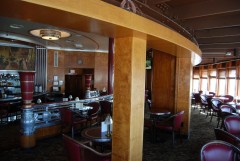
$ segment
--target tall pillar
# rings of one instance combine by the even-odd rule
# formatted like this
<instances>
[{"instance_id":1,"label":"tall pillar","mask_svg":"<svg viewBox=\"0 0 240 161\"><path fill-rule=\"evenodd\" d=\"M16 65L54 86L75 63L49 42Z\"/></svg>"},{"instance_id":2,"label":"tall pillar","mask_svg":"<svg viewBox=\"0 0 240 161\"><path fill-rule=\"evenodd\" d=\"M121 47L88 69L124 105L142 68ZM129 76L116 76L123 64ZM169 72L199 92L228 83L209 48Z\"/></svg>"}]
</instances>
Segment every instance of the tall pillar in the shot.
<instances>
[{"instance_id":1,"label":"tall pillar","mask_svg":"<svg viewBox=\"0 0 240 161\"><path fill-rule=\"evenodd\" d=\"M108 94L113 94L113 82L114 84L113 80L114 70L113 71L114 67L113 69L114 60L113 62L114 58L114 38L109 38L109 43L108 58Z\"/></svg>"},{"instance_id":2,"label":"tall pillar","mask_svg":"<svg viewBox=\"0 0 240 161\"><path fill-rule=\"evenodd\" d=\"M145 78L146 49L146 42L145 38L131 37L125 37L121 38L116 38L115 41L114 66L114 92L113 124L112 145L113 143L112 156L112 161L142 161L143 135L144 109L144 100Z\"/></svg>"},{"instance_id":3,"label":"tall pillar","mask_svg":"<svg viewBox=\"0 0 240 161\"><path fill-rule=\"evenodd\" d=\"M24 148L30 148L35 146L36 144L35 136L34 131L35 131L34 124L34 117L32 105L33 95L34 87L34 83L35 71L21 71L19 72L21 87L21 94L23 103L22 110L21 125L21 129L20 134L21 132L20 141L20 145Z\"/></svg>"},{"instance_id":4,"label":"tall pillar","mask_svg":"<svg viewBox=\"0 0 240 161\"><path fill-rule=\"evenodd\" d=\"M190 94L191 92L192 70L192 65L191 58L177 58L176 61L176 92L175 101L175 112L186 111L184 112L183 123L183 128L181 132L189 137L190 122L191 102Z\"/></svg>"}]
</instances>

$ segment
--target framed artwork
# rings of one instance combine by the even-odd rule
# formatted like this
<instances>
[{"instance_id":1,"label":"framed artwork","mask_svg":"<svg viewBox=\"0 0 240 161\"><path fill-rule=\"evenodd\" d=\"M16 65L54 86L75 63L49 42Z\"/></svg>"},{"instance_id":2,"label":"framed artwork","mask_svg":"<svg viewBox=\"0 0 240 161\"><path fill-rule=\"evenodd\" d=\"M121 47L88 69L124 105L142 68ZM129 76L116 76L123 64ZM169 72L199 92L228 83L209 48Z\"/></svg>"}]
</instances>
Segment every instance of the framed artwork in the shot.
<instances>
[{"instance_id":1,"label":"framed artwork","mask_svg":"<svg viewBox=\"0 0 240 161\"><path fill-rule=\"evenodd\" d=\"M24 48L14 47L4 46L0 46L0 69L3 70L35 70L35 59L34 48Z\"/></svg>"}]
</instances>

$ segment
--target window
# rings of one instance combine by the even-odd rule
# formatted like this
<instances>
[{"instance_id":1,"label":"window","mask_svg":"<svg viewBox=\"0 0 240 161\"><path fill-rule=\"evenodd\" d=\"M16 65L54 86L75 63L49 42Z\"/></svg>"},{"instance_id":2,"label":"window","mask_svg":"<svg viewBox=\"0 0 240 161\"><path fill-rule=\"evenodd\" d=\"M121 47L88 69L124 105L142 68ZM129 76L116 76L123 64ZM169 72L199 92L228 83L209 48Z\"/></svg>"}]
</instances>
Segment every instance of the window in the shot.
<instances>
[{"instance_id":1,"label":"window","mask_svg":"<svg viewBox=\"0 0 240 161\"><path fill-rule=\"evenodd\" d=\"M219 69L218 72L218 95L225 95L226 93L226 70L224 69Z\"/></svg>"},{"instance_id":2,"label":"window","mask_svg":"<svg viewBox=\"0 0 240 161\"><path fill-rule=\"evenodd\" d=\"M216 82L217 84L217 79L215 78L210 78L210 82L208 83L210 83L209 87L209 91L212 92L216 92L216 84L217 86Z\"/></svg>"},{"instance_id":3,"label":"window","mask_svg":"<svg viewBox=\"0 0 240 161\"><path fill-rule=\"evenodd\" d=\"M227 94L231 95L235 97L236 93L236 69L230 69L228 70L227 85L227 91L228 89Z\"/></svg>"},{"instance_id":4,"label":"window","mask_svg":"<svg viewBox=\"0 0 240 161\"><path fill-rule=\"evenodd\" d=\"M207 77L208 75L208 71L206 70L202 70L201 75L201 90L203 91L207 91L208 89L208 81Z\"/></svg>"},{"instance_id":5,"label":"window","mask_svg":"<svg viewBox=\"0 0 240 161\"><path fill-rule=\"evenodd\" d=\"M216 93L216 87L217 83L216 74L216 69L212 69L214 70L210 70L209 73L209 80L210 78L209 83L209 91L212 92Z\"/></svg>"},{"instance_id":6,"label":"window","mask_svg":"<svg viewBox=\"0 0 240 161\"><path fill-rule=\"evenodd\" d=\"M218 95L225 95L225 89L226 81L223 77L223 79L219 79L218 90Z\"/></svg>"},{"instance_id":7,"label":"window","mask_svg":"<svg viewBox=\"0 0 240 161\"><path fill-rule=\"evenodd\" d=\"M198 93L199 91L199 79L193 79L193 91L194 93Z\"/></svg>"},{"instance_id":8,"label":"window","mask_svg":"<svg viewBox=\"0 0 240 161\"><path fill-rule=\"evenodd\" d=\"M207 91L207 88L208 82L206 78L202 78L201 81L201 90L203 91Z\"/></svg>"}]
</instances>

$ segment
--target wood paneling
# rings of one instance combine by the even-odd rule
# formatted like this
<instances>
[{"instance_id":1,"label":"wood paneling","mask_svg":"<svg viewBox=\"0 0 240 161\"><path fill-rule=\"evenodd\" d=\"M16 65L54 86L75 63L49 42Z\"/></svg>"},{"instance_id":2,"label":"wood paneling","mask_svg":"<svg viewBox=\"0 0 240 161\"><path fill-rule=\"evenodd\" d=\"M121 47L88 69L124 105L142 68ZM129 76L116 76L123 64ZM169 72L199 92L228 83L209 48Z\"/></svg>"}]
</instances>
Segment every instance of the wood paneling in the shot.
<instances>
[{"instance_id":1,"label":"wood paneling","mask_svg":"<svg viewBox=\"0 0 240 161\"><path fill-rule=\"evenodd\" d=\"M76 51L72 52L68 51L58 51L58 67L54 67L54 51L56 50L48 50L48 55L47 76L47 90L50 91L53 84L53 76L58 76L59 80L63 80L64 84L61 88L63 93L65 89L65 75L69 73L71 69L75 70L75 74L76 73L80 75L89 74L87 71L89 69L92 71L90 72L94 74L94 87L99 89L103 89L103 86L107 88L107 84L108 70L107 72L108 64L108 54L106 53L81 52ZM78 63L79 60L83 61L81 62L83 63Z\"/></svg>"},{"instance_id":2,"label":"wood paneling","mask_svg":"<svg viewBox=\"0 0 240 161\"><path fill-rule=\"evenodd\" d=\"M62 130L62 124L58 124L60 125L51 126L37 129L35 132L35 136L37 140L45 138L47 138L61 134Z\"/></svg>"},{"instance_id":3,"label":"wood paneling","mask_svg":"<svg viewBox=\"0 0 240 161\"><path fill-rule=\"evenodd\" d=\"M94 80L94 87L100 90L102 90L105 86L106 90L108 88L107 83L108 85L108 54L104 53L96 53L95 56L95 64L94 77L95 75Z\"/></svg>"},{"instance_id":4,"label":"wood paneling","mask_svg":"<svg viewBox=\"0 0 240 161\"><path fill-rule=\"evenodd\" d=\"M169 54L154 50L153 53L152 74L152 111L158 111L165 110L165 109L169 111L174 112L175 102L175 75L176 61L176 57Z\"/></svg>"}]
</instances>

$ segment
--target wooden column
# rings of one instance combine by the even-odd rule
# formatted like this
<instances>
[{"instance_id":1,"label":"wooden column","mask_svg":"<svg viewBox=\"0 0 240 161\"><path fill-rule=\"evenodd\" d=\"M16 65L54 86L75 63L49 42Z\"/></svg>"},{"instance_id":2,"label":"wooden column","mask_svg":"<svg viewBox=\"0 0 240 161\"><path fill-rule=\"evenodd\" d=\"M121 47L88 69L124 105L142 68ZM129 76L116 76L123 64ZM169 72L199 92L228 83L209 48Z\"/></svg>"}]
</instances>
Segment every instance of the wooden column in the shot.
<instances>
[{"instance_id":1,"label":"wooden column","mask_svg":"<svg viewBox=\"0 0 240 161\"><path fill-rule=\"evenodd\" d=\"M190 122L191 102L190 95L192 84L192 67L191 58L177 58L176 63L176 91L175 89L176 95L176 99L175 112L179 112L183 110L185 111L183 121L183 128L181 132L184 134L189 136Z\"/></svg>"},{"instance_id":2,"label":"wooden column","mask_svg":"<svg viewBox=\"0 0 240 161\"><path fill-rule=\"evenodd\" d=\"M113 146L112 153L112 161L142 161L143 134L144 103L145 74L146 50L146 42L145 38L141 39L136 37L126 37L122 38L115 38L114 73L114 97L113 120L113 129L112 142Z\"/></svg>"}]
</instances>

